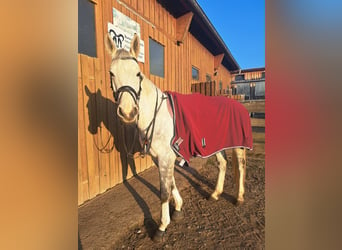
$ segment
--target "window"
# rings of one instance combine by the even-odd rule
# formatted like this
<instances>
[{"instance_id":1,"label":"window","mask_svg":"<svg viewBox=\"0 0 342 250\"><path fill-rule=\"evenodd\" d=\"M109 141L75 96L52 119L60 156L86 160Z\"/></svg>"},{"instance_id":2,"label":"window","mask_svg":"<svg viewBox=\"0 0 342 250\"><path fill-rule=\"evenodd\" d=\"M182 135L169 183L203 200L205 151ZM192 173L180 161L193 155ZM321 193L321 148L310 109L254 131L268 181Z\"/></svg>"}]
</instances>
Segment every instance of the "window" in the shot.
<instances>
[{"instance_id":1,"label":"window","mask_svg":"<svg viewBox=\"0 0 342 250\"><path fill-rule=\"evenodd\" d=\"M192 67L192 79L195 80L199 80L199 70L193 66Z\"/></svg>"},{"instance_id":2,"label":"window","mask_svg":"<svg viewBox=\"0 0 342 250\"><path fill-rule=\"evenodd\" d=\"M235 77L235 81L244 80L245 80L245 75L243 74L239 74L241 75L236 75Z\"/></svg>"},{"instance_id":3,"label":"window","mask_svg":"<svg viewBox=\"0 0 342 250\"><path fill-rule=\"evenodd\" d=\"M149 55L150 69L150 73L157 76L162 77L164 77L164 46L163 46L157 42L150 38L149 39Z\"/></svg>"},{"instance_id":4,"label":"window","mask_svg":"<svg viewBox=\"0 0 342 250\"><path fill-rule=\"evenodd\" d=\"M97 57L96 46L95 20L94 4L88 0L78 0L78 52L93 57Z\"/></svg>"},{"instance_id":5,"label":"window","mask_svg":"<svg viewBox=\"0 0 342 250\"><path fill-rule=\"evenodd\" d=\"M208 74L206 74L206 80L207 82L211 81L211 76Z\"/></svg>"},{"instance_id":6,"label":"window","mask_svg":"<svg viewBox=\"0 0 342 250\"><path fill-rule=\"evenodd\" d=\"M219 90L222 90L222 80L220 80L219 83Z\"/></svg>"},{"instance_id":7,"label":"window","mask_svg":"<svg viewBox=\"0 0 342 250\"><path fill-rule=\"evenodd\" d=\"M255 87L255 95L260 98L263 99L265 98L265 81L261 81L263 82L258 82Z\"/></svg>"},{"instance_id":8,"label":"window","mask_svg":"<svg viewBox=\"0 0 342 250\"><path fill-rule=\"evenodd\" d=\"M264 79L265 77L265 72L262 72L261 77L262 78Z\"/></svg>"}]
</instances>

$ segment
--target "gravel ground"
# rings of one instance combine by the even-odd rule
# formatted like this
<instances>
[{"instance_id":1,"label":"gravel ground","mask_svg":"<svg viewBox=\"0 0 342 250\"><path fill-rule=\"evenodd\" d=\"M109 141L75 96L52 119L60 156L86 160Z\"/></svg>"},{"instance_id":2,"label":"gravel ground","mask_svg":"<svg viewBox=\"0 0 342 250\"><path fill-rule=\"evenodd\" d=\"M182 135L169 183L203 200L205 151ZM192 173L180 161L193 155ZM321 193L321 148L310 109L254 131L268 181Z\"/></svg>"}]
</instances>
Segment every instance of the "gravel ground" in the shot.
<instances>
[{"instance_id":1,"label":"gravel ground","mask_svg":"<svg viewBox=\"0 0 342 250\"><path fill-rule=\"evenodd\" d=\"M239 206L234 205L234 197L235 191L230 156L225 181L224 192L218 201L210 201L206 199L215 188L218 171L216 158L203 159L195 158L191 160L190 167L176 167L175 172L176 182L184 202L183 209L185 217L181 222L172 222L168 227L164 242L156 244L150 239L158 226L160 213L159 190L159 183L157 169L148 170L139 176L119 185L106 193L79 208L79 249L213 249L265 249L265 176L264 143L255 143L254 150L247 153L247 173L245 187L245 203ZM171 213L174 208L171 201Z\"/></svg>"}]
</instances>

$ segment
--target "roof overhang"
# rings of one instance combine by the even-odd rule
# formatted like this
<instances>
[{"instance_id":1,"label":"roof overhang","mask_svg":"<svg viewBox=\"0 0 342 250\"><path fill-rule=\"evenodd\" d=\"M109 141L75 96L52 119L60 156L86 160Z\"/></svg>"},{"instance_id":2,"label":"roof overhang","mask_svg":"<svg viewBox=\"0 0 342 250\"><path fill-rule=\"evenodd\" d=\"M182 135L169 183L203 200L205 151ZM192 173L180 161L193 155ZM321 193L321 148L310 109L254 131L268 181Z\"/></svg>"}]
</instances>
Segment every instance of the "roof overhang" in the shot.
<instances>
[{"instance_id":1,"label":"roof overhang","mask_svg":"<svg viewBox=\"0 0 342 250\"><path fill-rule=\"evenodd\" d=\"M170 14L177 18L191 11L194 14L189 28L189 32L211 52L215 56L222 54L224 54L222 65L226 67L230 71L235 71L240 69L240 67L232 55L230 51L206 15L199 5L196 0L175 0L171 1L165 0L157 0Z\"/></svg>"}]
</instances>

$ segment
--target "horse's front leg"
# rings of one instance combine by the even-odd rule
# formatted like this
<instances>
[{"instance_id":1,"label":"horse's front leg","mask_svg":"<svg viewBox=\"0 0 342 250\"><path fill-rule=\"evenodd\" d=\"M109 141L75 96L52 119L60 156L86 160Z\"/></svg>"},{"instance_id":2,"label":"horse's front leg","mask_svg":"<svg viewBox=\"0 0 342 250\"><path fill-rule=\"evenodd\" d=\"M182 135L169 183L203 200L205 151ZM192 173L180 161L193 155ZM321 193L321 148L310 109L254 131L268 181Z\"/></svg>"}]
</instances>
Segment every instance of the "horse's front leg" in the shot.
<instances>
[{"instance_id":1,"label":"horse's front leg","mask_svg":"<svg viewBox=\"0 0 342 250\"><path fill-rule=\"evenodd\" d=\"M156 242L162 241L165 234L166 229L170 222L169 201L171 194L171 189L173 184L173 180L174 168L175 157L171 156L162 159L158 159L158 163L160 179L160 188L161 210L161 214L160 225L157 231L154 236L153 240Z\"/></svg>"}]
</instances>

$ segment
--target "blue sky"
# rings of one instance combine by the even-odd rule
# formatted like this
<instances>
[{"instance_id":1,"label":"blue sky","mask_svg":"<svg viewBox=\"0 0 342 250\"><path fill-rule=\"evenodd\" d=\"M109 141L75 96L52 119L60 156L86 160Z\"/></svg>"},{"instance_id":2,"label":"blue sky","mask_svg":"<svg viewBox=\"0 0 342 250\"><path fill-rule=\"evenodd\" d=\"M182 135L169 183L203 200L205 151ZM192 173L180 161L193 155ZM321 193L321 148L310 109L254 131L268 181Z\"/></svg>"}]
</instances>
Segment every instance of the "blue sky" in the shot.
<instances>
[{"instance_id":1,"label":"blue sky","mask_svg":"<svg viewBox=\"0 0 342 250\"><path fill-rule=\"evenodd\" d=\"M250 68L265 67L265 0L196 0L201 7L224 41L234 57L242 69Z\"/></svg>"}]
</instances>

